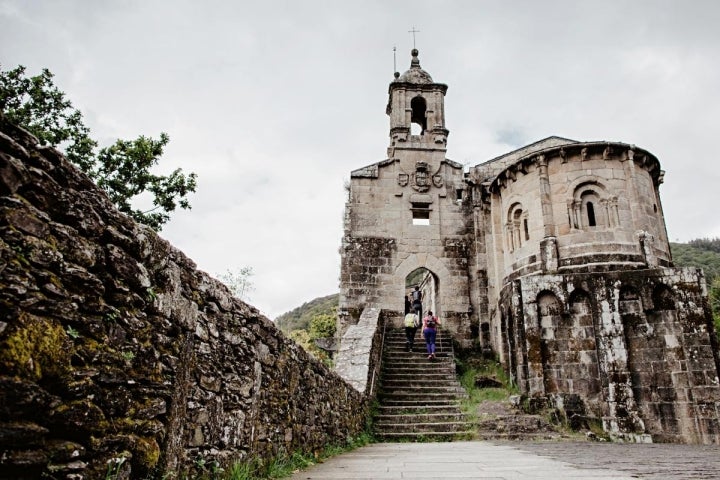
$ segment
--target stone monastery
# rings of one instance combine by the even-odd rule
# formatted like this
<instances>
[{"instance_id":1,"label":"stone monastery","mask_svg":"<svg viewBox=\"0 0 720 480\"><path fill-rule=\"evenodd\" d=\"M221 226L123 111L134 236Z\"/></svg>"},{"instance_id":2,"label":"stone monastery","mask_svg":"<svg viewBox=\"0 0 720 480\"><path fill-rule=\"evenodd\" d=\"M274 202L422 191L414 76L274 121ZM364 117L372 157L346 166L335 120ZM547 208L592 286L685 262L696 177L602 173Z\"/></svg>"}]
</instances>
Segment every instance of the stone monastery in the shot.
<instances>
[{"instance_id":1,"label":"stone monastery","mask_svg":"<svg viewBox=\"0 0 720 480\"><path fill-rule=\"evenodd\" d=\"M387 108L390 141L386 159L352 171L341 251L339 336L358 323L366 309L374 309L387 324L400 328L406 294L416 285L422 287L424 309L435 312L460 348L478 347L498 357L522 393L558 406L579 401L587 413L601 419L605 430L617 437L637 441L716 443L720 440L717 342L707 301L705 280L700 269L673 267L659 193L664 173L655 155L631 144L603 141L583 142L552 136L464 170L463 166L445 157L448 138L444 108L447 85L436 83L420 65L417 50L413 49L410 69L390 82Z\"/></svg>"}]
</instances>

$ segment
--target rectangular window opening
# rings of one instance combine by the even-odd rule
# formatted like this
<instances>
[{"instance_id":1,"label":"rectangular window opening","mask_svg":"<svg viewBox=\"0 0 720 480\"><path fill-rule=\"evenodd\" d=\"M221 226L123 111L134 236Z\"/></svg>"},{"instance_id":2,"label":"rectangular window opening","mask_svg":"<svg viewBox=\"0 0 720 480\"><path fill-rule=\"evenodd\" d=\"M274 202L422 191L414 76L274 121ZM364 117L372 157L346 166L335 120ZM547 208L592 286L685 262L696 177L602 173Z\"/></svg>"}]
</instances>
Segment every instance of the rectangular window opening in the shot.
<instances>
[{"instance_id":1,"label":"rectangular window opening","mask_svg":"<svg viewBox=\"0 0 720 480\"><path fill-rule=\"evenodd\" d=\"M412 225L430 226L430 205L427 203L412 203Z\"/></svg>"}]
</instances>

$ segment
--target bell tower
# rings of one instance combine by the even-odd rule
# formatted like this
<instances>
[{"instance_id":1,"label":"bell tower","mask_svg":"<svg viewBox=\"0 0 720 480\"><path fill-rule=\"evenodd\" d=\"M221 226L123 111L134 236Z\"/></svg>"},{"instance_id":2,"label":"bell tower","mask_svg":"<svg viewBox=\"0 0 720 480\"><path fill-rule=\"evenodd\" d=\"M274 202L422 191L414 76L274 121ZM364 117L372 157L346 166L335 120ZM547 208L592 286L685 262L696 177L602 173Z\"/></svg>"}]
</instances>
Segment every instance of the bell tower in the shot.
<instances>
[{"instance_id":1,"label":"bell tower","mask_svg":"<svg viewBox=\"0 0 720 480\"><path fill-rule=\"evenodd\" d=\"M428 150L445 152L449 132L445 127L444 104L444 97L448 87L444 84L434 83L429 73L422 69L418 57L419 52L414 48L411 52L412 57L410 69L401 75L396 71L394 80L389 85L389 98L386 112L390 118L390 145L388 151L388 158L396 157L403 150Z\"/></svg>"}]
</instances>

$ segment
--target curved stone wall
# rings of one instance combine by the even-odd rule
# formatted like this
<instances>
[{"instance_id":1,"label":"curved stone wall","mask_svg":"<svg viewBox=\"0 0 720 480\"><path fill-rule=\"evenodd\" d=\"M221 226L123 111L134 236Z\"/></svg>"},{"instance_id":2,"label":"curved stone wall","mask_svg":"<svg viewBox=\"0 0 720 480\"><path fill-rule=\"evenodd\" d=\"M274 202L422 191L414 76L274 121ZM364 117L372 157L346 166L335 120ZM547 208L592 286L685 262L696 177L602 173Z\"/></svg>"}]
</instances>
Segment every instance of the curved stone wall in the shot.
<instances>
[{"instance_id":1,"label":"curved stone wall","mask_svg":"<svg viewBox=\"0 0 720 480\"><path fill-rule=\"evenodd\" d=\"M193 466L230 463L252 457L269 458L280 453L318 450L330 443L341 443L364 430L368 403L364 396L286 337L252 307L232 297L226 287L195 268L193 262L152 231L116 211L104 193L53 149L42 147L26 132L0 120L0 478L105 478L109 468L117 468L117 478L139 478L191 471Z\"/></svg>"},{"instance_id":2,"label":"curved stone wall","mask_svg":"<svg viewBox=\"0 0 720 480\"><path fill-rule=\"evenodd\" d=\"M632 268L670 264L670 254L658 189L663 177L657 159L647 152L623 143L572 143L535 152L507 166L492 182L492 226L495 237L503 248L495 248L499 282L540 271L591 271L603 266L614 268ZM543 261L543 240L553 237L555 262L549 265Z\"/></svg>"}]
</instances>

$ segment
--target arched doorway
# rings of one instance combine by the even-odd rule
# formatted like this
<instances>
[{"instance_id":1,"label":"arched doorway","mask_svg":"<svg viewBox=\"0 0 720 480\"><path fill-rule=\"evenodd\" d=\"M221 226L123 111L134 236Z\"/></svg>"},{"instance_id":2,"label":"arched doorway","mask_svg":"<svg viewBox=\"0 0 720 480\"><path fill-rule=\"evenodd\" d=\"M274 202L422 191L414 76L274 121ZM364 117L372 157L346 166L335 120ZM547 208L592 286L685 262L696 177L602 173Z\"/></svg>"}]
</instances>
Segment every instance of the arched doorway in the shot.
<instances>
[{"instance_id":1,"label":"arched doorway","mask_svg":"<svg viewBox=\"0 0 720 480\"><path fill-rule=\"evenodd\" d=\"M439 302L439 282L437 276L427 268L421 267L414 270L407 275L405 279L405 294L409 296L416 286L422 295L422 315L424 315L430 310L437 316L441 316L441 308ZM410 298L412 301L412 294Z\"/></svg>"}]
</instances>

